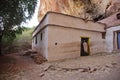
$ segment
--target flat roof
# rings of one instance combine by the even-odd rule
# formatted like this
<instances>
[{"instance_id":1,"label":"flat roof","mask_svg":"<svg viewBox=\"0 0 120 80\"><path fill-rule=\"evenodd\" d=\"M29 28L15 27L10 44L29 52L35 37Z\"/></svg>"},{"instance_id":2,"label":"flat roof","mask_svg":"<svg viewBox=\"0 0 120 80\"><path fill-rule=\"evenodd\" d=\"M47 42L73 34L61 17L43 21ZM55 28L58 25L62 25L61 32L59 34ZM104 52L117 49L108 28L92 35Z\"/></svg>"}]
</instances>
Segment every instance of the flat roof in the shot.
<instances>
[{"instance_id":1,"label":"flat roof","mask_svg":"<svg viewBox=\"0 0 120 80\"><path fill-rule=\"evenodd\" d=\"M81 29L93 31L105 32L105 24L104 24L100 22L95 22L91 20L86 20L79 17L77 17L61 13L54 12L48 11L50 12L47 12L36 28L34 29L33 33L35 36L38 32L39 31L44 27L47 25L55 25L69 27ZM80 26L80 25L82 22L85 26ZM87 25L89 26L86 25L89 24L93 26L91 26ZM73 22L73 24L71 23L72 22ZM77 25L78 23L79 25ZM71 22L70 21L71 20Z\"/></svg>"}]
</instances>

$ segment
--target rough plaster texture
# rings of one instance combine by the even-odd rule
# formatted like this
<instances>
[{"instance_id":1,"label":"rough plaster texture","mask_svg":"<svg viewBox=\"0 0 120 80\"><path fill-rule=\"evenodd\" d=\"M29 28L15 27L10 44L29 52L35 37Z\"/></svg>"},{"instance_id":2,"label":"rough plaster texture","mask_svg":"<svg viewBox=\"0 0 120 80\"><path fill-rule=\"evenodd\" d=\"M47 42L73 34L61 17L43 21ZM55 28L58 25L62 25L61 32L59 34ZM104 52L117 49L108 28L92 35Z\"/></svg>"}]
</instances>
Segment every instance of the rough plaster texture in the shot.
<instances>
[{"instance_id":1,"label":"rough plaster texture","mask_svg":"<svg viewBox=\"0 0 120 80\"><path fill-rule=\"evenodd\" d=\"M39 24L33 33L32 37L33 35L33 37L39 32L48 24L49 24L48 21L49 16L45 16L45 18L43 18L43 19Z\"/></svg>"},{"instance_id":2,"label":"rough plaster texture","mask_svg":"<svg viewBox=\"0 0 120 80\"><path fill-rule=\"evenodd\" d=\"M81 29L94 31L105 32L105 31L104 27L105 28L104 24L98 23L99 22L93 23L95 22L85 20L75 17L71 16L73 17L66 15L68 16L54 13L49 13L49 19L48 20L50 24L54 24L63 26L68 27L77 28Z\"/></svg>"},{"instance_id":3,"label":"rough plaster texture","mask_svg":"<svg viewBox=\"0 0 120 80\"><path fill-rule=\"evenodd\" d=\"M32 49L36 51L41 54L41 55L47 59L48 59L48 28L46 28L41 31L34 37L32 38L34 39L32 45ZM37 37L37 45L35 42L35 37ZM41 38L41 32L42 34L42 41Z\"/></svg>"},{"instance_id":4,"label":"rough plaster texture","mask_svg":"<svg viewBox=\"0 0 120 80\"><path fill-rule=\"evenodd\" d=\"M65 15L58 13L52 12L48 12L41 21L33 33L33 37L34 36L41 30L42 30L42 28L46 27L46 25L50 24L63 26L68 27L76 28L81 29L93 31L105 32L105 25L101 23L97 22L95 23L92 21L83 20L83 19L76 17L67 15L63 14Z\"/></svg>"},{"instance_id":5,"label":"rough plaster texture","mask_svg":"<svg viewBox=\"0 0 120 80\"><path fill-rule=\"evenodd\" d=\"M116 45L117 39L115 38L118 38L114 36L118 35L114 33L120 30L120 26L116 26L114 27L108 28L106 32L106 44L108 53L109 52L113 52L111 51L116 50L116 49L117 43Z\"/></svg>"},{"instance_id":6,"label":"rough plaster texture","mask_svg":"<svg viewBox=\"0 0 120 80\"><path fill-rule=\"evenodd\" d=\"M102 39L102 34L99 32L88 31L84 30L80 30L69 28L62 27L56 26L48 26L49 29L47 30L49 31L48 38L48 58L49 62L51 60L56 60L68 58L72 58L79 57L81 53L81 37L89 37L90 55L100 52L106 52L105 43L105 39ZM57 42L57 46L56 44Z\"/></svg>"},{"instance_id":7,"label":"rough plaster texture","mask_svg":"<svg viewBox=\"0 0 120 80\"><path fill-rule=\"evenodd\" d=\"M90 41L89 45L90 47L90 53L91 55L95 53L102 52L106 52L105 39L102 39L102 32L105 32L105 27L104 25L99 23L95 23L91 21L86 21L82 19L76 17L65 15L61 15L63 14L49 12L43 19L33 33L33 41L32 48L44 56L47 60L52 61L52 60L56 60L68 58L72 58L79 57L80 55L81 46L80 48L81 41L81 37L89 37ZM40 37L41 31L43 34L43 39L41 42ZM36 45L34 39L37 35L37 39L38 43Z\"/></svg>"}]
</instances>

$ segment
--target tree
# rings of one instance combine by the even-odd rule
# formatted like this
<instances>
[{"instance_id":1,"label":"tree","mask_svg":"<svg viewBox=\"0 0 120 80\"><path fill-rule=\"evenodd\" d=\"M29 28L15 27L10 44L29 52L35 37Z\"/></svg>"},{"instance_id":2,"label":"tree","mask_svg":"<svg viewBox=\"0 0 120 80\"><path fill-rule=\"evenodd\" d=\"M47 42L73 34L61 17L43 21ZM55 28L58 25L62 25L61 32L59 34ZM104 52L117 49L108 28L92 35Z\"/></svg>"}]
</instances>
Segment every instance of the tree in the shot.
<instances>
[{"instance_id":1,"label":"tree","mask_svg":"<svg viewBox=\"0 0 120 80\"><path fill-rule=\"evenodd\" d=\"M37 2L37 0L0 0L0 55L1 53L2 43L3 37L12 38L13 40L16 36L16 33L22 33L23 28L21 27L23 26L20 26L22 22L26 22L27 19L31 19L31 18L34 13Z\"/></svg>"}]
</instances>

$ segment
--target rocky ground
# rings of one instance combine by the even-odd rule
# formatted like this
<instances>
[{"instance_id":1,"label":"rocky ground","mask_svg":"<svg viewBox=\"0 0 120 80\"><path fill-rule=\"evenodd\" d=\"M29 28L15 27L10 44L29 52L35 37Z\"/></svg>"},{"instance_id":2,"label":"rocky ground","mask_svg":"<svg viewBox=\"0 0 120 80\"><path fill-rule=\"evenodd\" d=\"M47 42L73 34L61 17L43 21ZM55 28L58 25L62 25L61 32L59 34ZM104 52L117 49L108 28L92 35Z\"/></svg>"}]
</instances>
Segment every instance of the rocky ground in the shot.
<instances>
[{"instance_id":1,"label":"rocky ground","mask_svg":"<svg viewBox=\"0 0 120 80\"><path fill-rule=\"evenodd\" d=\"M31 58L27 56L23 56L19 54L15 53L13 54L8 54L0 57L0 80L120 80L120 53L108 54L107 55L103 54L90 56L82 57L71 59L64 60L51 62L45 62L41 64L36 64Z\"/></svg>"}]
</instances>

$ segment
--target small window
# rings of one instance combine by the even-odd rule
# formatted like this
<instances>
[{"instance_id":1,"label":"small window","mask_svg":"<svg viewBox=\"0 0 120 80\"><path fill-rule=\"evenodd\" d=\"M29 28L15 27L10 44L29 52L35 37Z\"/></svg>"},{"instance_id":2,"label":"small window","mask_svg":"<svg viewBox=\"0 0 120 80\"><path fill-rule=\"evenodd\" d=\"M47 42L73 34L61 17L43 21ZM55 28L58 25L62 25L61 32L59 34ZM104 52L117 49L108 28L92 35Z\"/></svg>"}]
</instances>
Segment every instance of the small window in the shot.
<instances>
[{"instance_id":1,"label":"small window","mask_svg":"<svg viewBox=\"0 0 120 80\"><path fill-rule=\"evenodd\" d=\"M119 13L116 15L117 19L120 19L120 13Z\"/></svg>"},{"instance_id":2,"label":"small window","mask_svg":"<svg viewBox=\"0 0 120 80\"><path fill-rule=\"evenodd\" d=\"M37 44L37 35L35 38L35 44Z\"/></svg>"},{"instance_id":3,"label":"small window","mask_svg":"<svg viewBox=\"0 0 120 80\"><path fill-rule=\"evenodd\" d=\"M42 32L41 35L41 41L43 37L43 36Z\"/></svg>"},{"instance_id":4,"label":"small window","mask_svg":"<svg viewBox=\"0 0 120 80\"><path fill-rule=\"evenodd\" d=\"M106 35L105 31L103 34L102 32L102 39L105 39L105 33Z\"/></svg>"}]
</instances>

